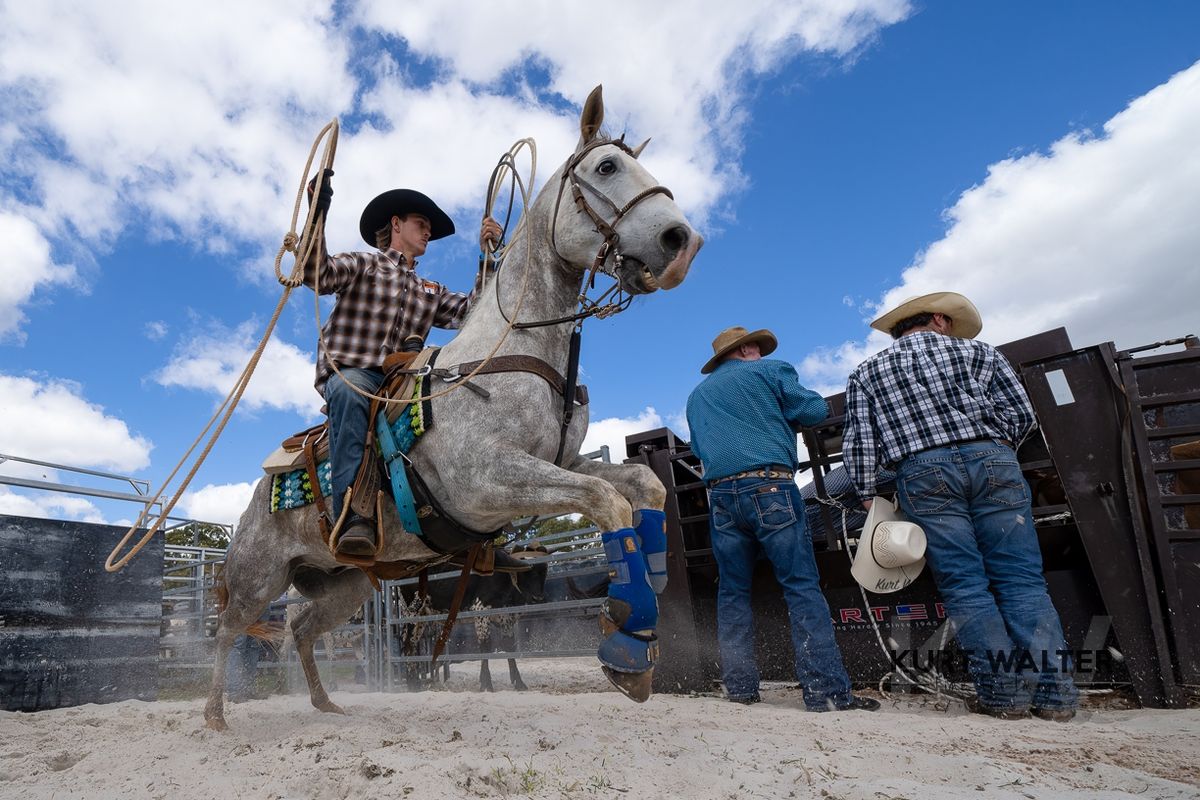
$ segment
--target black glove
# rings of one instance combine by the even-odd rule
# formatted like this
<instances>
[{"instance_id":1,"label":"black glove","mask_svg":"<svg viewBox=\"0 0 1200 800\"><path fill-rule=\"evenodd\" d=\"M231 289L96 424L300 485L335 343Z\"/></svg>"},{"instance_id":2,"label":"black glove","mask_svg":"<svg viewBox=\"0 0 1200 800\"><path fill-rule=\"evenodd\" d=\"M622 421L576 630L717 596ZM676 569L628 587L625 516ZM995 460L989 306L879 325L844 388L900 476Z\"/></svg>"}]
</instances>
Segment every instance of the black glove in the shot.
<instances>
[{"instance_id":1,"label":"black glove","mask_svg":"<svg viewBox=\"0 0 1200 800\"><path fill-rule=\"evenodd\" d=\"M316 176L308 184L308 196L310 204L315 208L315 216L325 216L329 209L331 202L333 191L331 184L331 178L334 173L333 169L325 169L323 173L321 190L314 203L313 196L316 183Z\"/></svg>"}]
</instances>

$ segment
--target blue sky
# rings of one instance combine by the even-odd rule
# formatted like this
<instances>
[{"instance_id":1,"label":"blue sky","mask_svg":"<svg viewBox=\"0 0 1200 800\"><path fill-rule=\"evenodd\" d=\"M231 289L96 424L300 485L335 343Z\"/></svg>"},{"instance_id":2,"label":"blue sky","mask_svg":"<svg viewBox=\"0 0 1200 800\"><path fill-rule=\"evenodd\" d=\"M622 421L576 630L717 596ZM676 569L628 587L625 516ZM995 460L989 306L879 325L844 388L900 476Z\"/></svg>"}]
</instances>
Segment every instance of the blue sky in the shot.
<instances>
[{"instance_id":1,"label":"blue sky","mask_svg":"<svg viewBox=\"0 0 1200 800\"><path fill-rule=\"evenodd\" d=\"M270 261L285 230L307 146L325 120L343 120L328 240L333 250L355 248L357 215L368 198L392 186L412 186L435 196L467 233L433 245L420 270L453 288L468 289L476 260L471 240L491 166L517 137L536 137L543 179L574 145L579 105L594 84L604 83L608 128L654 139L643 158L708 240L683 286L640 299L623 315L585 327L582 364L592 397L592 446L661 423L675 427L717 331L732 324L772 328L808 386L834 393L857 362L885 343L865 325L878 309L914 294L950 288L968 294L984 313L983 340L999 343L1064 324L1077 346L1112 340L1126 347L1198 331L1195 299L1200 293L1200 7L1193 3L907 3L900 0L719 3L609 3L600 20L581 4L529 14L527 4L363 3L211 4L190 10L145 4L10 4L0 9L0 141L8 166L0 180L0 410L0 453L126 473L160 484L239 372L279 296ZM241 510L263 458L284 435L312 423L320 401L311 386L315 337L311 293L294 295L247 398L181 505L192 516L231 522ZM0 487L0 512L117 522L133 517L133 507ZM70 480L69 476L7 464L5 472Z\"/></svg>"}]
</instances>

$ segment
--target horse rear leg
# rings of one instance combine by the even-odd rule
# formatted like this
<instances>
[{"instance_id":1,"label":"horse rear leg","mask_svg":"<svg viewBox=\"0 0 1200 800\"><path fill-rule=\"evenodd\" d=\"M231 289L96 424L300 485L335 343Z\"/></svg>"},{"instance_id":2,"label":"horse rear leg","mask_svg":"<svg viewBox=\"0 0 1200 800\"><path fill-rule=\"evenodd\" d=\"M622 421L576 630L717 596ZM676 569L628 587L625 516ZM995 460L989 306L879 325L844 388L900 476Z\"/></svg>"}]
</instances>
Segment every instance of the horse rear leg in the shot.
<instances>
[{"instance_id":1,"label":"horse rear leg","mask_svg":"<svg viewBox=\"0 0 1200 800\"><path fill-rule=\"evenodd\" d=\"M333 575L309 575L305 581L304 593L313 599L294 619L292 630L296 643L297 651L309 689L312 705L320 711L334 713L346 713L339 706L331 701L322 685L314 654L314 645L317 638L345 623L372 594L372 586L365 574L357 569Z\"/></svg>"},{"instance_id":2,"label":"horse rear leg","mask_svg":"<svg viewBox=\"0 0 1200 800\"><path fill-rule=\"evenodd\" d=\"M231 580L227 585L229 592L228 606L219 614L216 638L216 653L209 696L204 713L206 726L215 730L227 730L223 709L227 661L236 638L245 632L249 626L258 620L273 598L282 593L282 587L272 586L265 590L260 586L245 586ZM237 573L227 571L229 578L237 578ZM280 579L286 582L286 573Z\"/></svg>"},{"instance_id":3,"label":"horse rear leg","mask_svg":"<svg viewBox=\"0 0 1200 800\"><path fill-rule=\"evenodd\" d=\"M238 631L228 630L222 621L218 626L215 661L209 697L204 710L205 725L213 730L224 731L228 729L223 712L226 664L235 639L239 635Z\"/></svg>"}]
</instances>

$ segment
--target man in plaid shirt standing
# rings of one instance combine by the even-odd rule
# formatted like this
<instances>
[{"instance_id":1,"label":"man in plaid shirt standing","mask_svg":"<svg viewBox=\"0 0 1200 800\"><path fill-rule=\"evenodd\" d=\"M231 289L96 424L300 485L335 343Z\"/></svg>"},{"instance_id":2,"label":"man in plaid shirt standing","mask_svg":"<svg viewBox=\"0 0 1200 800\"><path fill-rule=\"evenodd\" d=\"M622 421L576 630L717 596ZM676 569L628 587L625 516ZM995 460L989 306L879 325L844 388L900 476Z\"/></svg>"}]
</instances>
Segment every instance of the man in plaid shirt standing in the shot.
<instances>
[{"instance_id":1,"label":"man in plaid shirt standing","mask_svg":"<svg viewBox=\"0 0 1200 800\"><path fill-rule=\"evenodd\" d=\"M861 498L873 498L880 467L896 469L899 507L927 533L927 558L965 654L978 696L967 703L969 710L1008 720L1033 715L1060 722L1073 718L1078 701L1060 620L1047 592L1028 490L1014 449L1037 425L1027 394L1007 359L989 345L973 340L983 326L977 310L967 298L948 291L912 298L873 322L871 327L892 335L894 343L859 366L848 379L843 452L847 470Z\"/></svg>"},{"instance_id":2,"label":"man in plaid shirt standing","mask_svg":"<svg viewBox=\"0 0 1200 800\"><path fill-rule=\"evenodd\" d=\"M347 489L353 484L362 459L367 430L370 400L347 385L375 394L383 383L383 358L400 350L406 338L417 335L423 341L433 326L454 330L461 324L482 286L482 271L470 295L456 292L417 274L415 266L430 242L454 234L454 222L428 196L410 189L393 189L377 196L365 208L360 219L360 235L376 252L352 252L329 256L322 240L318 251L305 267L303 282L323 294L337 293L337 301L323 328L324 347L318 351L315 388L326 400L329 422L333 522L340 518ZM350 511L344 521L336 544L339 554L372 557L375 551L375 522ZM331 200L330 171L326 171L315 204L318 215L327 213ZM501 229L492 218L483 219L479 243L500 241Z\"/></svg>"}]
</instances>

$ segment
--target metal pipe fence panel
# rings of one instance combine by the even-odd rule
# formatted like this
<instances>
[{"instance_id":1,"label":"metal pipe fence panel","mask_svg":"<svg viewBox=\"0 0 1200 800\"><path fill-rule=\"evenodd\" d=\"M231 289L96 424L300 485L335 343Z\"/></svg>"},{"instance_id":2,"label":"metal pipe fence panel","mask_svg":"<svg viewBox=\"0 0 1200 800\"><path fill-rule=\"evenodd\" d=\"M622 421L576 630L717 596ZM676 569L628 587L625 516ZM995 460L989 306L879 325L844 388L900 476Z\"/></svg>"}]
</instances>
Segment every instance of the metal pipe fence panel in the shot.
<instances>
[{"instance_id":1,"label":"metal pipe fence panel","mask_svg":"<svg viewBox=\"0 0 1200 800\"><path fill-rule=\"evenodd\" d=\"M580 527L523 538L522 546L543 545L550 552L527 559L531 565L546 565L546 599L542 602L482 609L461 609L442 662L453 663L490 658L553 658L594 656L600 633L595 619L604 597L572 597L574 580L588 582L608 573L596 527L580 521ZM318 641L314 649L324 684L336 684L344 670L354 669L355 679L373 690L392 691L408 685L400 671L413 664L429 663L428 647L423 654L402 653L405 626L422 626L436 635L447 617L446 608L432 614L412 615L400 600L403 593L416 591L417 577L384 582L353 619ZM158 666L168 680L178 680L189 672L212 669L217 619L215 582L226 557L223 548L167 545L163 555L163 590ZM288 690L301 690L305 684L294 646L260 661L257 669L281 671ZM483 620L489 625L515 625L514 638L492 653L481 651L474 627ZM308 600L290 596L271 603L267 618L282 622L288 606ZM442 570L427 577L432 582L457 581L462 572Z\"/></svg>"}]
</instances>

